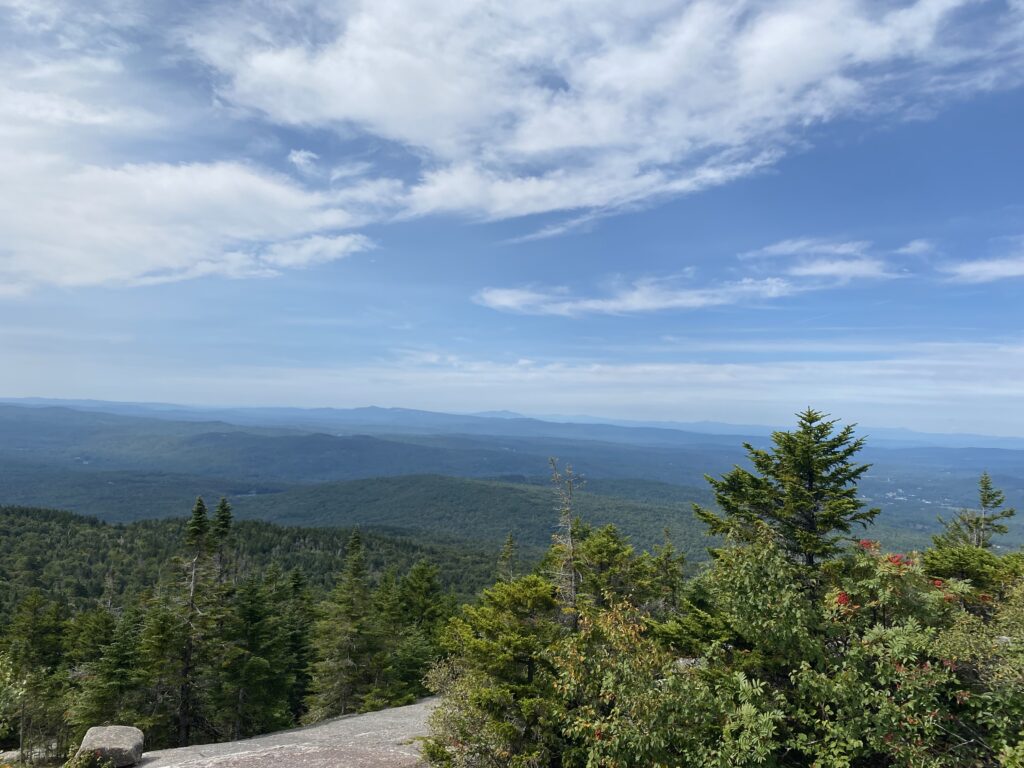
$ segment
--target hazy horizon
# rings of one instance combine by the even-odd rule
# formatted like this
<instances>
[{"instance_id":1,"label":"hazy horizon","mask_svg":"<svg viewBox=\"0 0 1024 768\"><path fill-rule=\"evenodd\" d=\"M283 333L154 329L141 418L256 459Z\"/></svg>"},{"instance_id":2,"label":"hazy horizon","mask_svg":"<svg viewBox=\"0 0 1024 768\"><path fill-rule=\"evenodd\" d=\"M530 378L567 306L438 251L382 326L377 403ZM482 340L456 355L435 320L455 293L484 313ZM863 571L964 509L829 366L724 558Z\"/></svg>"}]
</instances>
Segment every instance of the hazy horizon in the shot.
<instances>
[{"instance_id":1,"label":"hazy horizon","mask_svg":"<svg viewBox=\"0 0 1024 768\"><path fill-rule=\"evenodd\" d=\"M459 417L493 418L497 419L518 418L559 423L602 424L636 427L650 426L659 428L687 430L712 434L735 434L740 435L790 429L798 412L790 413L790 420L773 423L755 423L709 419L634 419L613 414L520 412L507 409L463 410L440 410L374 403L340 406L308 404L304 405L287 405L271 403L244 405L225 403L199 403L152 401L117 401L85 398L7 397L0 396L0 404L63 407L85 407L102 412L116 412L118 407L168 409L167 413L172 414L179 410L183 412L224 412L253 410L311 412L324 411L403 411ZM909 435L989 438L1024 441L1024 434L1010 432L994 433L955 431L948 432L919 430L897 424L866 424L847 419L838 414L825 414L841 423L854 425L858 435L863 436L873 433L889 436L904 432Z\"/></svg>"}]
</instances>

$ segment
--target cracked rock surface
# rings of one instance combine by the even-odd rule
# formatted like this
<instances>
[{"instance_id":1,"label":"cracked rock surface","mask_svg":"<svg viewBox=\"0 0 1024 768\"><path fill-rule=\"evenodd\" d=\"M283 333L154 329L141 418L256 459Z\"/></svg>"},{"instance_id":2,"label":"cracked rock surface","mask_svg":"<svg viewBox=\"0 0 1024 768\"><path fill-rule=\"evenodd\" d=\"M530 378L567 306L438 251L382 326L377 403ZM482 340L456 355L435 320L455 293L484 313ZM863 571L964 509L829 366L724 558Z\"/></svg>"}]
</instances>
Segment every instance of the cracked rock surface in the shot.
<instances>
[{"instance_id":1,"label":"cracked rock surface","mask_svg":"<svg viewBox=\"0 0 1024 768\"><path fill-rule=\"evenodd\" d=\"M338 718L302 728L256 737L248 740L147 752L138 766L146 768L315 768L409 768L420 766L418 738L427 734L426 718L435 702L428 700L417 704L369 713Z\"/></svg>"}]
</instances>

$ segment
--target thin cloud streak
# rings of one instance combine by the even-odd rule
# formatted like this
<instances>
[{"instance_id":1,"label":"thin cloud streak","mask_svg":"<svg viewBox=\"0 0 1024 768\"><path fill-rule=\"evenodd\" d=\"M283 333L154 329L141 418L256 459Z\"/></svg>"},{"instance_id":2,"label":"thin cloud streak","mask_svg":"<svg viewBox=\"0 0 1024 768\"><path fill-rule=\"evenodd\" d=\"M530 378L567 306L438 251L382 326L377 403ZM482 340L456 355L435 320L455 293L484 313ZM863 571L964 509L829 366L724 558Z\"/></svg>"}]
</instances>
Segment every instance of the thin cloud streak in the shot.
<instances>
[{"instance_id":1,"label":"thin cloud streak","mask_svg":"<svg viewBox=\"0 0 1024 768\"><path fill-rule=\"evenodd\" d=\"M787 274L794 277L809 278L829 278L845 283L855 279L884 279L896 277L882 260L874 258L857 258L853 259L821 259L811 260L788 269Z\"/></svg>"},{"instance_id":2,"label":"thin cloud streak","mask_svg":"<svg viewBox=\"0 0 1024 768\"><path fill-rule=\"evenodd\" d=\"M607 297L572 297L563 292L548 292L525 289L485 288L474 296L475 303L497 310L527 314L571 317L589 314L624 314L670 310L692 310L782 298L794 294L798 289L781 278L747 279L704 288L676 287L676 281L650 279L640 280Z\"/></svg>"},{"instance_id":3,"label":"thin cloud streak","mask_svg":"<svg viewBox=\"0 0 1024 768\"><path fill-rule=\"evenodd\" d=\"M857 257L864 256L873 245L870 241L856 240L836 240L832 239L803 237L783 240L761 248L739 254L738 259L752 259L797 256L828 256Z\"/></svg>"},{"instance_id":4,"label":"thin cloud streak","mask_svg":"<svg viewBox=\"0 0 1024 768\"><path fill-rule=\"evenodd\" d=\"M1018 255L999 258L976 260L946 266L944 270L952 280L957 282L979 284L1024 277L1024 255Z\"/></svg>"},{"instance_id":5,"label":"thin cloud streak","mask_svg":"<svg viewBox=\"0 0 1024 768\"><path fill-rule=\"evenodd\" d=\"M749 275L737 280L702 286L681 283L680 278L641 278L607 296L573 296L564 288L542 290L531 287L486 287L473 296L474 303L496 310L523 314L571 317L593 314L629 314L670 310L691 310L770 301L808 292L830 289L846 285L856 280L881 280L899 277L883 259L864 255L872 245L866 241L841 241L802 238L788 240L754 251L744 252L737 257L741 262L757 257L799 257L798 263L785 268L782 275L761 276Z\"/></svg>"}]
</instances>

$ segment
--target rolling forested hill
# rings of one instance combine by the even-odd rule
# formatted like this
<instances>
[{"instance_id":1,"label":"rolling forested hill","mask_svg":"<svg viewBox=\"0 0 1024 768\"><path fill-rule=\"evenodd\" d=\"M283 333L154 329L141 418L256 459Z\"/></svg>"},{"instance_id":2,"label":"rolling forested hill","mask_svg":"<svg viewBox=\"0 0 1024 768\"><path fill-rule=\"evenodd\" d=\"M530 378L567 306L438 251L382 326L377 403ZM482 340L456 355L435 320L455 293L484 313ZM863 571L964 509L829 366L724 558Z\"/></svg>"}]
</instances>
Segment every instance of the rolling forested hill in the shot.
<instances>
[{"instance_id":1,"label":"rolling forested hill","mask_svg":"<svg viewBox=\"0 0 1024 768\"><path fill-rule=\"evenodd\" d=\"M38 589L74 610L108 599L118 603L124 595L135 595L154 586L174 566L174 557L182 551L185 519L150 520L124 524L108 524L93 518L52 510L0 506L0 622L31 589ZM281 526L255 521L240 521L232 530L232 547L237 553L239 571L260 573L273 563L284 570L298 569L313 587L322 590L332 584L343 566L351 528L314 529ZM388 566L404 571L421 558L438 565L441 585L466 598L493 579L498 547L475 546L437 534L427 541L413 537L361 528L369 572L376 577Z\"/></svg>"},{"instance_id":2,"label":"rolling forested hill","mask_svg":"<svg viewBox=\"0 0 1024 768\"><path fill-rule=\"evenodd\" d=\"M615 521L644 544L658 539L664 526L692 553L704 551L689 511L690 501L708 502L705 473L717 475L744 461L743 439L764 445L766 435L706 434L662 427L544 422L536 419L453 415L396 409L310 410L283 409L193 410L178 407L96 403L68 406L0 404L0 503L63 508L113 521L182 516L197 495L234 498L241 515L302 525L384 525L422 535L433 531L492 542L513 530L525 543L546 544L551 524L551 493L545 490L549 456L558 457L588 479L581 511L594 522ZM986 469L1011 503L1024 508L1024 452L1011 440L977 439L985 445L944 447L929 444L939 436L908 437L903 443L888 436L880 447L869 443L862 456L874 465L859 486L864 498L884 510L877 527L895 546L921 545L937 530L936 517L975 503L977 476ZM1024 518L1012 520L1007 545L1024 543Z\"/></svg>"},{"instance_id":3,"label":"rolling forested hill","mask_svg":"<svg viewBox=\"0 0 1024 768\"><path fill-rule=\"evenodd\" d=\"M427 535L437 533L485 542L501 541L509 532L525 547L547 547L558 518L555 495L548 486L474 480L430 475L367 479L295 489L286 493L236 498L235 506L238 516L293 525L326 526L375 525ZM694 519L689 501L707 502L710 495L705 491L690 493L680 489L690 499L653 503L583 492L576 495L576 510L587 523L596 526L613 522L638 545L646 548L661 541L667 528L677 546L692 557L703 558L706 545L701 526Z\"/></svg>"}]
</instances>

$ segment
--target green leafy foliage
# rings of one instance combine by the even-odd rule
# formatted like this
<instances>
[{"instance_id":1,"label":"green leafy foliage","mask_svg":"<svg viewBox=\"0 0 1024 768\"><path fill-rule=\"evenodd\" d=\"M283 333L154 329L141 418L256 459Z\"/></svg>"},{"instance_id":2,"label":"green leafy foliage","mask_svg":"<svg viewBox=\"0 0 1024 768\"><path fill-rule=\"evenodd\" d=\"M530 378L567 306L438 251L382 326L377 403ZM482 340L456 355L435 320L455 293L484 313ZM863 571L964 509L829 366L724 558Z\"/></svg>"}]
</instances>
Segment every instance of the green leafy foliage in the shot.
<instances>
[{"instance_id":1,"label":"green leafy foliage","mask_svg":"<svg viewBox=\"0 0 1024 768\"><path fill-rule=\"evenodd\" d=\"M694 766L844 768L1021 765L1024 712L1024 583L1020 554L997 556L984 547L940 546L924 554L887 553L872 539L842 545L852 523L870 523L875 511L862 509L855 484L864 467L850 462L860 443L812 410L801 414L797 433L776 433L774 452L753 453L758 475L738 470L714 484L723 510L703 515L727 539L700 574L686 581L668 546L653 554L637 554L618 530L575 524L575 562L580 577L573 622L561 621L557 586L564 555L559 541L533 576L501 581L485 593L479 608L467 609L449 625L449 656L436 666L431 679L441 696L426 754L432 765L459 767L508 765L593 768ZM535 595L546 595L543 611L536 610Z\"/></svg>"}]
</instances>

